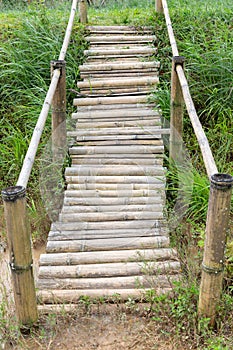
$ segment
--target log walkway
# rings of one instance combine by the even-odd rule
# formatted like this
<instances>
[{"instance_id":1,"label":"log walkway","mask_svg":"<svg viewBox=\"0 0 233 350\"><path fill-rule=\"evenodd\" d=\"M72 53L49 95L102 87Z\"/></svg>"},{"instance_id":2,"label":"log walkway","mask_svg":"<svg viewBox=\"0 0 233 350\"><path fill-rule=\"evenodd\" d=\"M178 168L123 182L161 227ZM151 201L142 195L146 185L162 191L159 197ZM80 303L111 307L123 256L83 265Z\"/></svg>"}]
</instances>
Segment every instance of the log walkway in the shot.
<instances>
[{"instance_id":1,"label":"log walkway","mask_svg":"<svg viewBox=\"0 0 233 350\"><path fill-rule=\"evenodd\" d=\"M165 170L163 166L163 158L164 148L162 135L170 131L161 128L161 115L148 98L152 89L157 89L159 64L155 58L157 50L155 46L156 39L149 28L137 28L125 26L99 27L88 27L89 33L86 39L90 44L89 49L85 51L86 61L80 68L82 81L78 82L81 96L73 101L78 110L72 116L76 123L76 129L67 134L76 140L74 145L69 150L73 165L65 169L66 187L63 206L58 221L52 223L48 239L46 253L41 255L38 282L37 280L38 294L42 303L77 303L81 296L98 297L112 297L118 295L123 299L131 297L140 299L147 289L154 288L158 293L170 290L173 280L178 278L180 267L175 251L170 246L166 218L164 214L165 190Z\"/></svg>"}]
</instances>

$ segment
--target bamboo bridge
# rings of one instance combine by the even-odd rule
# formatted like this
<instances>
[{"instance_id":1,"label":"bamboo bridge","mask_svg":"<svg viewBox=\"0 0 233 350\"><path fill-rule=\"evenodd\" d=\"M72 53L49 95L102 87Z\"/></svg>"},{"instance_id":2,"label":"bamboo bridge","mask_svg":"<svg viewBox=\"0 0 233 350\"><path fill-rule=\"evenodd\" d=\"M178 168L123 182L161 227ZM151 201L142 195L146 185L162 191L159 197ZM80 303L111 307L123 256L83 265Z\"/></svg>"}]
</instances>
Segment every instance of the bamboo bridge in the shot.
<instances>
[{"instance_id":1,"label":"bamboo bridge","mask_svg":"<svg viewBox=\"0 0 233 350\"><path fill-rule=\"evenodd\" d=\"M169 134L170 142L169 156L176 164L182 152L183 115L185 106L200 148L207 175L210 181L210 190L206 228L206 236L199 299L198 314L210 318L210 323L214 326L217 304L221 294L226 233L228 226L233 179L231 175L219 173L206 136L199 119L191 96L183 65L184 59L178 51L166 0L156 0L156 10L165 16L172 54L171 95L171 116L169 129L163 127L160 112L150 97L151 92L156 90L159 79L159 63L156 58L156 37L151 28L127 26L87 26L89 48L85 52L86 60L80 68L82 81L77 82L80 96L74 99L76 110L72 117L76 125L68 134L61 127L66 119L65 59L78 1L73 0L70 17L59 59L51 62L51 82L28 149L16 186L6 188L2 192L6 220L11 272L17 318L22 325L31 325L38 320L38 304L42 304L40 308L50 310L55 306L72 306L83 297L125 300L132 298L142 301L147 290L153 289L157 294L171 291L174 281L180 278L181 272L176 250L171 248L165 207L166 171L164 164L164 134ZM54 165L63 155L67 137L74 139L68 151L72 162L65 170L66 187L59 216L52 223L48 237L46 253L41 255L38 279L34 280L29 224L27 219L26 190L40 140L51 106L52 110L52 152ZM86 22L86 0L79 0L81 22Z\"/></svg>"},{"instance_id":2,"label":"bamboo bridge","mask_svg":"<svg viewBox=\"0 0 233 350\"><path fill-rule=\"evenodd\" d=\"M77 110L72 116L76 123L76 129L67 134L75 138L74 145L68 150L73 163L65 169L66 188L63 205L58 221L52 223L48 238L46 253L41 256L38 283L39 293L43 302L77 302L81 296L100 297L109 297L117 295L124 299L131 297L140 299L148 288L155 288L158 293L171 289L173 279L177 277L180 267L174 250L170 248L168 230L164 208L165 202L165 170L163 166L164 148L162 135L170 130L162 128L160 111L148 100L152 89L156 89L159 80L158 76L159 64L156 60L156 38L149 28L138 28L126 26L94 26L86 28L90 33L86 38L90 45L85 52L86 59L80 70L83 81L77 82L82 96L73 100Z\"/></svg>"}]
</instances>

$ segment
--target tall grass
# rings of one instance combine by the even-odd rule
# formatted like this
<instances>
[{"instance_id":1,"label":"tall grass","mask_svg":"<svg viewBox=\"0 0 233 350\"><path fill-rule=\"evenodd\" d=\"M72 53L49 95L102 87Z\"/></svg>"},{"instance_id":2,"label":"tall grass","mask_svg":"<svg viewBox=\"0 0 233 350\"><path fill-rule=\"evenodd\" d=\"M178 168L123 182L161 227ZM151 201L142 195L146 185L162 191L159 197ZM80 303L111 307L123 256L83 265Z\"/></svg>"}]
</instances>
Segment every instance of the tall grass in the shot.
<instances>
[{"instance_id":1,"label":"tall grass","mask_svg":"<svg viewBox=\"0 0 233 350\"><path fill-rule=\"evenodd\" d=\"M180 54L186 57L185 69L187 73L192 96L199 116L207 134L215 158L220 171L225 172L232 172L233 126L232 120L233 88L232 82L233 66L233 57L232 44L233 40L232 21L233 2L228 0L220 1L192 1L180 0L177 7L177 1L169 0L169 5L171 18ZM165 60L164 69L163 96L169 89L168 82L167 67L170 71L170 53L167 57L167 39L165 45L163 36L163 45L160 53ZM193 134L187 115L185 121L185 140L192 151L195 159L197 152L197 144L195 138L191 136ZM162 37L164 30L163 18L160 17L156 25L159 34Z\"/></svg>"},{"instance_id":2,"label":"tall grass","mask_svg":"<svg viewBox=\"0 0 233 350\"><path fill-rule=\"evenodd\" d=\"M56 7L50 8L43 5L32 5L25 8L18 5L16 10L7 8L0 12L0 36L2 40L0 51L0 111L1 115L0 122L1 133L0 152L0 184L1 188L8 186L15 185L18 176L38 117L50 82L50 61L58 58L62 44L70 12L70 3L64 2L58 2ZM83 58L83 51L85 47L83 36L84 28L76 22L73 36L66 59L67 67L68 114L72 106L72 99L74 95L68 91L74 87L79 75L78 67ZM33 209L32 200L36 200L38 206L40 206L38 180L39 162L37 161L34 166L32 175L30 179L28 195L30 197L29 206ZM49 116L43 135L37 159L40 159L40 151L50 136L50 118ZM7 36L5 32L6 26L10 28ZM41 224L43 224L44 217L41 217Z\"/></svg>"}]
</instances>

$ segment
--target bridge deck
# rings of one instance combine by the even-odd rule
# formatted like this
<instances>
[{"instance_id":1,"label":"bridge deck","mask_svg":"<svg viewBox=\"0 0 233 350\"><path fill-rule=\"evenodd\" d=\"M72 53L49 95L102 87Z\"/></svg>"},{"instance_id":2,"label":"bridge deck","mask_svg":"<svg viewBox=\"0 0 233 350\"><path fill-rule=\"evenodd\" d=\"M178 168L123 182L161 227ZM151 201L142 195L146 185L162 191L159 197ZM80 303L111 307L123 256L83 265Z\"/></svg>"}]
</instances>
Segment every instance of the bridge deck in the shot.
<instances>
[{"instance_id":1,"label":"bridge deck","mask_svg":"<svg viewBox=\"0 0 233 350\"><path fill-rule=\"evenodd\" d=\"M154 288L159 292L170 290L172 281L178 277L180 266L174 250L169 248L169 238L164 212L165 190L165 170L163 166L163 158L164 148L162 134L167 131L162 130L160 113L148 99L148 95L157 86L159 64L155 59L157 50L154 46L156 39L148 28L140 29L126 26L114 27L89 27L90 35L86 38L90 45L89 49L85 51L86 63L79 67L83 81L77 83L82 97L73 100L78 111L72 115L76 122L76 129L68 134L76 139L69 151L73 164L65 170L67 186L62 209L58 221L52 224L48 239L46 254L41 255L38 282L40 300L45 303L62 302L77 302L81 296L86 295L91 297L120 295L122 299L130 297L141 298L141 294L148 288Z\"/></svg>"}]
</instances>

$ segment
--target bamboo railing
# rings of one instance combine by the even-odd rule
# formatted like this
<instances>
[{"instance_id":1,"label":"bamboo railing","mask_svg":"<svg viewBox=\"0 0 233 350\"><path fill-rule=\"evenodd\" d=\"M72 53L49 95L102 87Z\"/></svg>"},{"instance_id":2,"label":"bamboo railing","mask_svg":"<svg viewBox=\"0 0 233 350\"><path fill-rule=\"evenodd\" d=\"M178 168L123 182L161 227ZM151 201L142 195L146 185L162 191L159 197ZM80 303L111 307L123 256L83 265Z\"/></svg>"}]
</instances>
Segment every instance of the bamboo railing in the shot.
<instances>
[{"instance_id":1,"label":"bamboo railing","mask_svg":"<svg viewBox=\"0 0 233 350\"><path fill-rule=\"evenodd\" d=\"M200 147L207 174L210 180L210 192L207 217L206 226L206 233L204 255L202 266L202 274L199 297L198 312L199 316L209 318L210 322L210 326L214 326L215 322L217 305L218 305L222 289L224 262L224 254L226 238L226 234L229 223L229 218L233 178L230 174L219 174L217 168L209 143L197 114L190 92L183 65L185 58L179 55L166 0L156 0L156 11L164 14L173 56L171 80L171 114L170 127L171 131L170 138L170 156L174 161L178 161L182 150L183 107L185 105L197 139Z\"/></svg>"},{"instance_id":2,"label":"bamboo railing","mask_svg":"<svg viewBox=\"0 0 233 350\"><path fill-rule=\"evenodd\" d=\"M38 147L51 106L52 108L52 141L53 159L58 159L61 155L61 151L66 144L66 128L65 124L66 116L66 94L65 71L65 58L69 43L77 7L78 0L73 0L71 10L70 16L63 43L58 60L51 62L51 82L30 142L23 164L16 186L7 188L2 191L3 198L8 240L14 297L17 317L20 324L25 326L29 326L36 322L38 318L37 305L33 273L33 267L31 245L31 237L26 210L26 189L35 159Z\"/></svg>"}]
</instances>

